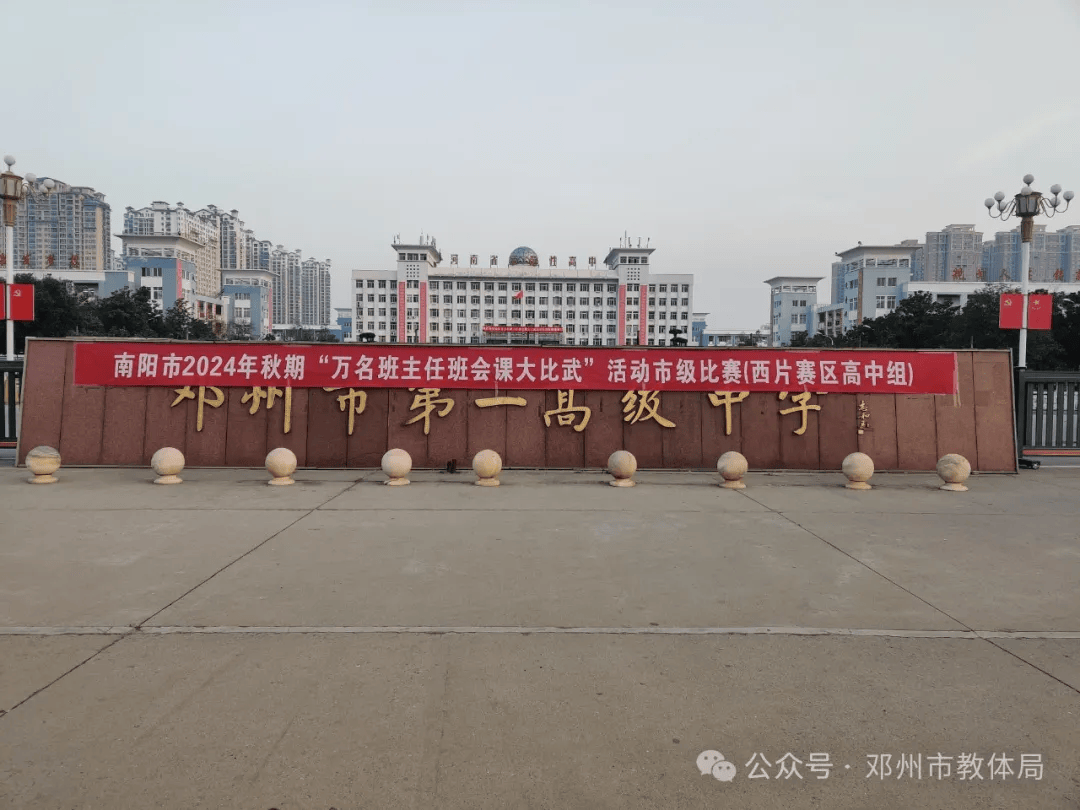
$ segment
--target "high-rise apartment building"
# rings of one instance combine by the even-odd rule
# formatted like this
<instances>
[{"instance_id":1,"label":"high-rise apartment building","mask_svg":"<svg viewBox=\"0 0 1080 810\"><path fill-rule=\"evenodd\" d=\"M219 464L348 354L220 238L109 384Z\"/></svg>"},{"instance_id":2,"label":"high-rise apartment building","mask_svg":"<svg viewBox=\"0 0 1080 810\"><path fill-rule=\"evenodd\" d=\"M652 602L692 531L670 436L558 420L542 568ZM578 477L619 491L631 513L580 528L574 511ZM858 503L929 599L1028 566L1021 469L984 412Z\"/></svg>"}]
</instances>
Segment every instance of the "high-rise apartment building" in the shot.
<instances>
[{"instance_id":1,"label":"high-rise apartment building","mask_svg":"<svg viewBox=\"0 0 1080 810\"><path fill-rule=\"evenodd\" d=\"M1036 282L1063 282L1080 281L1080 225L1072 225L1055 232L1047 232L1046 225L1036 223L1034 227L1030 256L1030 280ZM1020 233L1018 227L1010 231L996 233L995 238L984 243L983 262L986 269L986 280L996 282L1020 282Z\"/></svg>"},{"instance_id":2,"label":"high-rise apartment building","mask_svg":"<svg viewBox=\"0 0 1080 810\"><path fill-rule=\"evenodd\" d=\"M653 273L652 256L656 249L631 245L629 238L619 248L611 248L601 264L595 256L581 261L571 255L562 265L554 255L542 262L534 250L523 246L511 251L507 264L501 265L495 253L481 267L478 253L467 256L468 263L459 263L459 254L450 254L448 266L432 238L413 243L395 241L392 246L397 259L395 269L382 271L354 270L353 339L369 339L381 342L440 343L548 343L603 346L634 345L670 345L673 326L689 339L693 297L693 274Z\"/></svg>"},{"instance_id":3,"label":"high-rise apartment building","mask_svg":"<svg viewBox=\"0 0 1080 810\"><path fill-rule=\"evenodd\" d=\"M946 281L979 280L979 274L983 267L982 233L976 231L974 224L954 224L946 226L942 231L927 232L921 277L925 281Z\"/></svg>"},{"instance_id":4,"label":"high-rise apartment building","mask_svg":"<svg viewBox=\"0 0 1080 810\"><path fill-rule=\"evenodd\" d=\"M330 292L330 260L322 261L310 258L302 262L300 273L300 323L305 328L320 329L327 328L331 322Z\"/></svg>"},{"instance_id":5,"label":"high-rise apartment building","mask_svg":"<svg viewBox=\"0 0 1080 810\"><path fill-rule=\"evenodd\" d=\"M56 180L56 186L50 194L29 193L18 203L14 233L14 263L16 267L31 270L79 270L96 273L111 271L111 208L105 201L105 195L89 187L69 185Z\"/></svg>"},{"instance_id":6,"label":"high-rise apartment building","mask_svg":"<svg viewBox=\"0 0 1080 810\"><path fill-rule=\"evenodd\" d=\"M124 229L121 237L125 261L138 266L140 258L173 258L190 263L193 269L192 290L195 295L215 299L221 291L220 230L217 216L206 210L195 212L187 209L181 201L174 207L165 202L155 201L150 206L139 209L127 208L124 217Z\"/></svg>"}]
</instances>

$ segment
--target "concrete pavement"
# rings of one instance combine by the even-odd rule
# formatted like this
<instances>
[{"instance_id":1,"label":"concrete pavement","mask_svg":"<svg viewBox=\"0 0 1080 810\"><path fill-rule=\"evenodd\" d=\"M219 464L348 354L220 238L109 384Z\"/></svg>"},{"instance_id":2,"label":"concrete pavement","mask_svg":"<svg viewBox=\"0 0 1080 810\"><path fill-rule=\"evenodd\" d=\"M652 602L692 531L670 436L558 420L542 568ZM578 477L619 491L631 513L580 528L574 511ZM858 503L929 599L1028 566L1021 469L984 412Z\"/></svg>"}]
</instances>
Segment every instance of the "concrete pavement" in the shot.
<instances>
[{"instance_id":1,"label":"concrete pavement","mask_svg":"<svg viewBox=\"0 0 1080 810\"><path fill-rule=\"evenodd\" d=\"M55 487L27 487L25 469L0 469L0 807L293 809L539 807L1080 808L1080 539L1080 471L1059 469L972 478L969 494L939 492L933 475L877 475L873 492L847 492L838 474L751 474L745 492L721 490L706 473L644 472L634 490L611 489L601 473L507 471L500 489L473 488L471 474L415 473L411 487L387 488L373 471L299 471L296 487L267 488L262 470L189 470L180 487L154 487L149 470L61 470ZM730 783L700 773L695 760L705 750L720 751L738 772Z\"/></svg>"}]
</instances>

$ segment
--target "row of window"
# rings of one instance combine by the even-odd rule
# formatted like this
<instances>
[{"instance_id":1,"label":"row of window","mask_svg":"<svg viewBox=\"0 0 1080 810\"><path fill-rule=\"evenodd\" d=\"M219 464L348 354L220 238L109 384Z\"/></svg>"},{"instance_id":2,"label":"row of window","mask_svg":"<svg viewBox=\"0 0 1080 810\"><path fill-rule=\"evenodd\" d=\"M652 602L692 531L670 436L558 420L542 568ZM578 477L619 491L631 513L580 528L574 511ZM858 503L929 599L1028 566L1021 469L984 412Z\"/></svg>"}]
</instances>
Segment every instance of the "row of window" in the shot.
<instances>
[{"instance_id":1,"label":"row of window","mask_svg":"<svg viewBox=\"0 0 1080 810\"><path fill-rule=\"evenodd\" d=\"M512 291L526 291L538 291L569 292L590 292L590 283L536 282L514 282L442 281L432 280L427 283L431 290L481 290L481 283L485 291L506 291L508 287ZM647 284L649 293L665 293L669 292L676 293L689 293L689 284ZM355 279L356 289L395 288L395 282L384 279ZM617 292L618 284L592 283L592 292ZM405 282L408 289L419 289L419 280L409 279ZM645 285L627 284L627 292L636 292Z\"/></svg>"},{"instance_id":2,"label":"row of window","mask_svg":"<svg viewBox=\"0 0 1080 810\"><path fill-rule=\"evenodd\" d=\"M470 303L476 305L481 304L481 296L442 295L442 303L447 304L455 303L460 304ZM617 305L617 298L593 297L591 305L613 307ZM549 296L540 296L538 302L536 296L523 296L524 305L548 305ZM565 303L569 306L590 304L586 296L578 299L574 296L566 296ZM670 298L670 306L689 306L689 299ZM554 305L563 305L563 296L550 296L550 302ZM483 296L483 303L489 305L496 304L496 296ZM406 303L419 303L419 295L408 294ZM639 306L639 298L627 299L627 305L633 307ZM498 304L503 305L508 304L508 296L498 296ZM669 298L659 298L659 306L669 306ZM657 298L651 296L647 302L649 306L657 306ZM373 304L376 300L376 294L367 294L367 301ZM439 304L439 295L432 295L430 303ZM387 294L379 294L378 301L386 303ZM390 303L396 303L398 297L394 294L390 294ZM364 298L362 293L357 295L357 303L363 303ZM795 305L806 306L806 301L800 302L796 301Z\"/></svg>"}]
</instances>

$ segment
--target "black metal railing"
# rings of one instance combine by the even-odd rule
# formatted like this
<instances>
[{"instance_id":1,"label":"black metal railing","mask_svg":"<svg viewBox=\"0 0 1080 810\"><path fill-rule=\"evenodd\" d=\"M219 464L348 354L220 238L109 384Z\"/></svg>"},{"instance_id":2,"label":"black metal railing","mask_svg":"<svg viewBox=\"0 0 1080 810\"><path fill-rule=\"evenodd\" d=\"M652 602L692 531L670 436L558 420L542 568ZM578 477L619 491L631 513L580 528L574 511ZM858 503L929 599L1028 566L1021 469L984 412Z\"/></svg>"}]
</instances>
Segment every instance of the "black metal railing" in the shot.
<instances>
[{"instance_id":1,"label":"black metal railing","mask_svg":"<svg viewBox=\"0 0 1080 810\"><path fill-rule=\"evenodd\" d=\"M0 405L2 409L0 416L0 446L14 446L17 440L19 416L21 405L23 371L24 365L22 360L12 361L0 360Z\"/></svg>"},{"instance_id":2,"label":"black metal railing","mask_svg":"<svg viewBox=\"0 0 1080 810\"><path fill-rule=\"evenodd\" d=\"M1032 450L1080 451L1080 372L1042 372L1019 370L1017 376L1017 406L1016 411L1018 443L1022 451Z\"/></svg>"}]
</instances>

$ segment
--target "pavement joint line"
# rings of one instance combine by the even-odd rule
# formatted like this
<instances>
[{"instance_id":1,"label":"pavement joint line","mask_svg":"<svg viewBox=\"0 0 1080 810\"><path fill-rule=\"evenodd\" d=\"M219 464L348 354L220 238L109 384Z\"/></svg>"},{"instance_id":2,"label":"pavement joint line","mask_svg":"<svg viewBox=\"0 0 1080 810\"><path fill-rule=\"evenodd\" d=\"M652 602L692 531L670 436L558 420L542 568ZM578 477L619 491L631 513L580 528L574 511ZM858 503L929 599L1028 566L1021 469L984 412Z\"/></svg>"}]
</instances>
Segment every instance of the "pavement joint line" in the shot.
<instances>
[{"instance_id":1,"label":"pavement joint line","mask_svg":"<svg viewBox=\"0 0 1080 810\"><path fill-rule=\"evenodd\" d=\"M741 627L661 627L657 626L595 627L520 626L259 626L106 626L0 627L0 636L116 635L129 638L141 635L364 635L368 634L555 635L761 636L826 636L918 639L1005 640L1026 639L1049 640L1080 640L1080 631L998 630L932 630L877 628L846 628L779 626Z\"/></svg>"},{"instance_id":2,"label":"pavement joint line","mask_svg":"<svg viewBox=\"0 0 1080 810\"><path fill-rule=\"evenodd\" d=\"M784 512L771 508L757 500L745 490L739 490L740 494L754 502L766 507L770 511L788 521L798 528L855 562L864 567L869 571L898 588L967 630L974 633L974 629L942 609L902 585L857 557L804 526Z\"/></svg>"}]
</instances>

